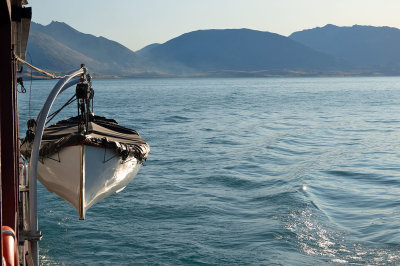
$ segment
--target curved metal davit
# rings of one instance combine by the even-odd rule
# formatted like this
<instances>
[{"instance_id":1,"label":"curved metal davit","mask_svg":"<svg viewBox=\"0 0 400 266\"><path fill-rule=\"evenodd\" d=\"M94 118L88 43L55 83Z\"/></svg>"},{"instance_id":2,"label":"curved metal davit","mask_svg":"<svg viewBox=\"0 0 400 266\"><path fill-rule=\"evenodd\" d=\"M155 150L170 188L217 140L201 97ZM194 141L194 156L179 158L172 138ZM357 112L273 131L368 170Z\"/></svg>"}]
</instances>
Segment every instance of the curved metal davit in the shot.
<instances>
[{"instance_id":1,"label":"curved metal davit","mask_svg":"<svg viewBox=\"0 0 400 266\"><path fill-rule=\"evenodd\" d=\"M42 138L47 118L50 112L52 106L56 98L65 90L81 81L80 77L82 76L86 81L91 79L84 65L79 69L72 71L66 75L66 76L59 80L50 93L36 120L37 125L35 131L35 136L33 144L32 151L29 163L29 208L30 212L29 227L29 234L32 240L31 244L33 261L35 265L39 265L39 247L38 243L40 236L38 229L37 202L37 170L39 155L39 151Z\"/></svg>"}]
</instances>

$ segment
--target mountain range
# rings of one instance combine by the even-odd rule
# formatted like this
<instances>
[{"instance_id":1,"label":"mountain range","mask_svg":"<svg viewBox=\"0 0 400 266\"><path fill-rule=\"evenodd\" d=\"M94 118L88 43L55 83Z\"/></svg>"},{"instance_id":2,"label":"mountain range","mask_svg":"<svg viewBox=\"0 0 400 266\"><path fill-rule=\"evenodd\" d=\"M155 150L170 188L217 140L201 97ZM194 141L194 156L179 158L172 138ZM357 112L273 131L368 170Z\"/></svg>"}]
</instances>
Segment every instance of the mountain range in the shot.
<instances>
[{"instance_id":1,"label":"mountain range","mask_svg":"<svg viewBox=\"0 0 400 266\"><path fill-rule=\"evenodd\" d=\"M353 69L360 69L376 71L388 74L392 72L399 75L400 65L400 30L396 28L386 27L376 27L355 25L351 27L340 27L329 24L324 27L311 29L293 33L288 37L314 49L351 62Z\"/></svg>"},{"instance_id":2,"label":"mountain range","mask_svg":"<svg viewBox=\"0 0 400 266\"><path fill-rule=\"evenodd\" d=\"M161 44L151 44L135 52L116 42L105 38L82 33L63 23L54 21L46 26L32 22L27 50L27 59L36 66L51 72L62 73L74 69L85 63L93 75L107 77L156 77L193 76L304 76L327 75L400 75L400 30L395 28L364 26L341 27L330 25L296 32L287 37L274 33L246 29L200 30L186 33Z\"/></svg>"}]
</instances>

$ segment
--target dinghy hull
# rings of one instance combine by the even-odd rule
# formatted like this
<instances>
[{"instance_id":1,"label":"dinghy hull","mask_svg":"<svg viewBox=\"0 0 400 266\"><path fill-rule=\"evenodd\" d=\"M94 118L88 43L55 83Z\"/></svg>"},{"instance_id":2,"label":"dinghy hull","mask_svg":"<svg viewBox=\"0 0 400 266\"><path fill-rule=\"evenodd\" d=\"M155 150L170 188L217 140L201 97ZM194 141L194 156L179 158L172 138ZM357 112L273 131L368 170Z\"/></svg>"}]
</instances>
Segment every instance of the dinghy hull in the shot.
<instances>
[{"instance_id":1,"label":"dinghy hull","mask_svg":"<svg viewBox=\"0 0 400 266\"><path fill-rule=\"evenodd\" d=\"M134 156L129 156L124 161L114 150L101 147L82 144L66 147L58 152L40 160L38 166L38 180L50 191L61 197L75 207L79 214L79 219L84 219L87 210L93 205L102 199L114 193L119 192L125 188L130 181L135 177L139 170L141 165Z\"/></svg>"},{"instance_id":2,"label":"dinghy hull","mask_svg":"<svg viewBox=\"0 0 400 266\"><path fill-rule=\"evenodd\" d=\"M86 134L80 130L79 116L60 121L44 129L43 135L40 146L37 168L37 178L47 189L64 199L77 209L80 219L84 219L86 211L93 205L102 199L114 193L122 190L137 174L141 165L147 158L150 148L146 141L134 130L120 126L115 120L97 116L93 116L86 126L88 129ZM26 157L30 157L32 149L33 141L27 137L21 147L21 151Z\"/></svg>"}]
</instances>

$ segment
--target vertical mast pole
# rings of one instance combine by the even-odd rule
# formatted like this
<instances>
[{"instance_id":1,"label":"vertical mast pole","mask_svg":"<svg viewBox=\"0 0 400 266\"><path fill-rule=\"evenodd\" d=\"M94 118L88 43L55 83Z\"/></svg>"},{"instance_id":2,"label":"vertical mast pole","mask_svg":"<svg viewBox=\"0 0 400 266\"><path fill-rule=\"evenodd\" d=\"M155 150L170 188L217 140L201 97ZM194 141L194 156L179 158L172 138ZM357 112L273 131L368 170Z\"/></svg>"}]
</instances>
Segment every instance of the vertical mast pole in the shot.
<instances>
[{"instance_id":1,"label":"vertical mast pole","mask_svg":"<svg viewBox=\"0 0 400 266\"><path fill-rule=\"evenodd\" d=\"M2 211L1 215L2 225L8 225L17 232L17 229L18 179L19 156L18 133L17 97L16 92L16 65L12 57L13 49L13 26L11 20L11 1L3 0L0 4L0 35L1 39L0 46L0 109L1 119L0 123L1 133L0 132L1 140L0 146L1 152L1 191L2 196L1 203Z\"/></svg>"}]
</instances>

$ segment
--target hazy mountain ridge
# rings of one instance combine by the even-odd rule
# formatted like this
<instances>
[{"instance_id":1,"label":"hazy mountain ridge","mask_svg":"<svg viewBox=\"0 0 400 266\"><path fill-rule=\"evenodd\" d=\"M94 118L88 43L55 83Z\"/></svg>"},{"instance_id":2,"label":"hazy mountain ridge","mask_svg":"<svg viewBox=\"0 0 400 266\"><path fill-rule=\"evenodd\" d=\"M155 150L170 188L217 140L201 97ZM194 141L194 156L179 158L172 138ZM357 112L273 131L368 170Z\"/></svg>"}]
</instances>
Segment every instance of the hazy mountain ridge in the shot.
<instances>
[{"instance_id":1,"label":"hazy mountain ridge","mask_svg":"<svg viewBox=\"0 0 400 266\"><path fill-rule=\"evenodd\" d=\"M329 24L324 26L292 33L289 37L310 47L316 50L330 54L338 58L342 58L347 60L353 64L354 68L369 69L379 71L396 71L400 73L400 30L396 28L386 27L377 27L356 25L349 27L340 27Z\"/></svg>"},{"instance_id":2,"label":"hazy mountain ridge","mask_svg":"<svg viewBox=\"0 0 400 266\"><path fill-rule=\"evenodd\" d=\"M201 30L187 33L170 40L163 44L151 47L146 52L147 57L156 62L176 62L181 64L186 67L202 72L227 70L238 71L285 70L289 69L294 70L331 70L338 69L338 60L332 56L314 50L288 38L274 33L257 31L246 29L227 29L225 30Z\"/></svg>"},{"instance_id":3,"label":"hazy mountain ridge","mask_svg":"<svg viewBox=\"0 0 400 266\"><path fill-rule=\"evenodd\" d=\"M76 69L81 63L85 63L91 71L100 76L153 76L304 76L400 74L400 52L396 51L400 45L400 30L395 28L366 26L338 27L333 25L296 32L287 37L278 34L247 29L201 30L185 33L162 44L151 44L135 52L116 42L105 38L82 33L62 22L53 22L46 26L32 22L27 52L32 56L33 64L41 68L58 73Z\"/></svg>"},{"instance_id":4,"label":"hazy mountain ridge","mask_svg":"<svg viewBox=\"0 0 400 266\"><path fill-rule=\"evenodd\" d=\"M148 53L149 52L154 48L162 44L157 43L154 43L149 45L148 45L139 50L135 51L136 54L146 56Z\"/></svg>"}]
</instances>

